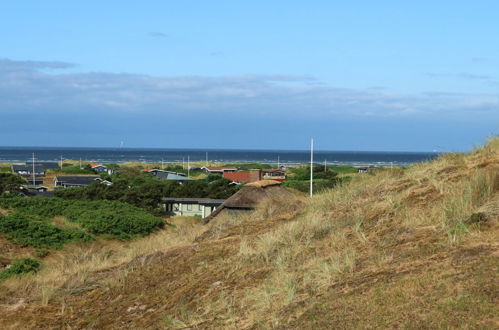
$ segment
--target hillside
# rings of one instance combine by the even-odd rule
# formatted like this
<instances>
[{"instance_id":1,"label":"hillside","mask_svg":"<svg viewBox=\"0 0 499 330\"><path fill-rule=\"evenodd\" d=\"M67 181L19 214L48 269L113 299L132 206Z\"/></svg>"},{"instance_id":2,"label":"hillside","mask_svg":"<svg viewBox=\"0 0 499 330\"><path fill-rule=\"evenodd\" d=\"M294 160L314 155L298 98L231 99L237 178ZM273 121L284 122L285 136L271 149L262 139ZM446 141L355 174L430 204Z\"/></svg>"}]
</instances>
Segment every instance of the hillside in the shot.
<instances>
[{"instance_id":1,"label":"hillside","mask_svg":"<svg viewBox=\"0 0 499 330\"><path fill-rule=\"evenodd\" d=\"M351 182L310 199L300 195L284 199L277 198L265 202L253 213L237 217L217 218L205 226L184 220L174 228L168 228L140 240L124 243L98 241L83 246L75 244L44 259L44 268L35 275L0 282L0 327L5 328L191 328L196 329L243 328L495 328L499 327L499 287L497 279L499 268L499 138L469 154L447 154L430 163L416 164L407 169L384 169L371 174L355 176Z\"/></svg>"}]
</instances>

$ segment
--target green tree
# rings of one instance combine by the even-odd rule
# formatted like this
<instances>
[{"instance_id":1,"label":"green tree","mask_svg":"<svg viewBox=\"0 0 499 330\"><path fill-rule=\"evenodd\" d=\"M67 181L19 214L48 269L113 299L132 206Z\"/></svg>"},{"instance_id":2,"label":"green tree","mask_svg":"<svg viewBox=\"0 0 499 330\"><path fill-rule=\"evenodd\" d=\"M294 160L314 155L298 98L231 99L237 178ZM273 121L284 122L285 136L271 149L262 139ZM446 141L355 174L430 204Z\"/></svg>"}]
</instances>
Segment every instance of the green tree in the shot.
<instances>
[{"instance_id":1,"label":"green tree","mask_svg":"<svg viewBox=\"0 0 499 330\"><path fill-rule=\"evenodd\" d=\"M26 184L26 181L24 180L20 177L14 174L10 173L0 173L0 194L5 192L16 193L20 192L20 189L21 185Z\"/></svg>"}]
</instances>

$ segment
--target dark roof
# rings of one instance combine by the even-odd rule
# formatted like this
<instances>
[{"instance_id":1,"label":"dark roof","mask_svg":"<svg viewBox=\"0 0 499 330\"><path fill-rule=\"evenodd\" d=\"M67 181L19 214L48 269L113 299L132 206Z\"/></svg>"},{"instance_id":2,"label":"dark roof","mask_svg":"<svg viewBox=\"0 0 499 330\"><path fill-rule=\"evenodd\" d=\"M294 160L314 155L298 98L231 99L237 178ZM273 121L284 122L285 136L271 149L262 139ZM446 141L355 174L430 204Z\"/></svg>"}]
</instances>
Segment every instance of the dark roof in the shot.
<instances>
[{"instance_id":1,"label":"dark roof","mask_svg":"<svg viewBox=\"0 0 499 330\"><path fill-rule=\"evenodd\" d=\"M69 185L88 185L96 181L96 179L97 179L101 178L98 176L57 176L56 179L57 182L62 184Z\"/></svg>"},{"instance_id":2,"label":"dark roof","mask_svg":"<svg viewBox=\"0 0 499 330\"><path fill-rule=\"evenodd\" d=\"M193 179L186 176L184 175L186 174L171 172L163 171L159 171L155 173L157 174L152 174L158 178L162 179L178 181L186 181L193 180Z\"/></svg>"},{"instance_id":3,"label":"dark roof","mask_svg":"<svg viewBox=\"0 0 499 330\"><path fill-rule=\"evenodd\" d=\"M214 205L220 205L226 200L222 199L200 198L186 198L170 197L166 197L162 199L167 203L178 203L193 204Z\"/></svg>"},{"instance_id":4,"label":"dark roof","mask_svg":"<svg viewBox=\"0 0 499 330\"><path fill-rule=\"evenodd\" d=\"M35 160L35 166L41 166L45 169L55 169L60 168L60 167L59 163L55 162L36 162ZM27 161L25 164L28 166L32 166L33 162Z\"/></svg>"},{"instance_id":5,"label":"dark roof","mask_svg":"<svg viewBox=\"0 0 499 330\"><path fill-rule=\"evenodd\" d=\"M15 172L24 171L31 172L33 169L32 165L12 165L12 170ZM36 165L35 163L35 172L43 172L45 168L39 165Z\"/></svg>"}]
</instances>

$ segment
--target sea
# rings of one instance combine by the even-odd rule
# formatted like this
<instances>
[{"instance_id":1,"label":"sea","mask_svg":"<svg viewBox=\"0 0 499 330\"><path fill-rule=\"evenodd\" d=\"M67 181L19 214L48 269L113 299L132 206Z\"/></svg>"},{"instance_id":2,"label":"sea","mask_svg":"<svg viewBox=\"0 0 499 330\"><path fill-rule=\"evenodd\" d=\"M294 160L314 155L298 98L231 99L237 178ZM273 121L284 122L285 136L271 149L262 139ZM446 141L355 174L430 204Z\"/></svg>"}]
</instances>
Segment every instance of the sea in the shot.
<instances>
[{"instance_id":1,"label":"sea","mask_svg":"<svg viewBox=\"0 0 499 330\"><path fill-rule=\"evenodd\" d=\"M203 161L226 163L262 163L274 165L279 163L280 165L310 163L310 150L258 150L190 149L127 148L80 148L58 147L0 147L0 163L23 163L32 159L34 152L35 160L40 162L59 161L63 159L88 161L100 163L121 163L135 161L149 163L162 163L196 162ZM372 166L404 166L414 163L432 160L440 154L436 152L409 152L333 151L316 150L314 154L314 163L331 165Z\"/></svg>"}]
</instances>

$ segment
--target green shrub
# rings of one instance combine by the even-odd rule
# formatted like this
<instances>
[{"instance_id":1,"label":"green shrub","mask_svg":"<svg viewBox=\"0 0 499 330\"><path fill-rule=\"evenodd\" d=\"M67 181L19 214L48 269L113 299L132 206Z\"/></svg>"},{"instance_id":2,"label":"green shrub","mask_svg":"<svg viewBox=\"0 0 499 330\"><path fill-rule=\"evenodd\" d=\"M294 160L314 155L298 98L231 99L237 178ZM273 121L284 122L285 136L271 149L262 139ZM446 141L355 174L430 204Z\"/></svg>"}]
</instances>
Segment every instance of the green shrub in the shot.
<instances>
[{"instance_id":1,"label":"green shrub","mask_svg":"<svg viewBox=\"0 0 499 330\"><path fill-rule=\"evenodd\" d=\"M0 166L0 173L10 173L11 171L11 167L9 166Z\"/></svg>"},{"instance_id":2,"label":"green shrub","mask_svg":"<svg viewBox=\"0 0 499 330\"><path fill-rule=\"evenodd\" d=\"M90 202L75 202L74 207L68 208L63 215L69 220L77 223L90 232L94 234L100 235L104 234L123 239L127 239L137 235L146 235L159 228L163 225L163 219L149 214L139 208L124 203L113 201L94 201Z\"/></svg>"},{"instance_id":3,"label":"green shrub","mask_svg":"<svg viewBox=\"0 0 499 330\"><path fill-rule=\"evenodd\" d=\"M41 266L40 262L34 259L28 258L24 258L17 261L10 265L10 267L0 272L0 280L3 280L12 276L21 276L28 273L35 273L39 270Z\"/></svg>"},{"instance_id":4,"label":"green shrub","mask_svg":"<svg viewBox=\"0 0 499 330\"><path fill-rule=\"evenodd\" d=\"M46 249L37 249L34 254L35 254L36 257L40 258L44 258L50 254L50 251Z\"/></svg>"},{"instance_id":5,"label":"green shrub","mask_svg":"<svg viewBox=\"0 0 499 330\"><path fill-rule=\"evenodd\" d=\"M14 193L18 193L22 184L27 184L25 183L27 182L17 175L10 173L0 173L0 194L7 192Z\"/></svg>"},{"instance_id":6,"label":"green shrub","mask_svg":"<svg viewBox=\"0 0 499 330\"><path fill-rule=\"evenodd\" d=\"M70 202L61 199L55 198L47 198L41 197L27 198L15 196L16 197L6 197L0 198L0 208L14 209L17 211L21 211L27 214L36 215L46 217L53 217L58 215L62 215L64 211L70 204Z\"/></svg>"},{"instance_id":7,"label":"green shrub","mask_svg":"<svg viewBox=\"0 0 499 330\"><path fill-rule=\"evenodd\" d=\"M20 213L16 212L0 218L0 232L4 232L7 236L7 238L22 246L30 246L38 248L47 248L58 249L62 248L64 244L74 241L89 241L94 238L80 230L70 229L62 229L51 224L48 219L34 215L30 215L23 212Z\"/></svg>"},{"instance_id":8,"label":"green shrub","mask_svg":"<svg viewBox=\"0 0 499 330\"><path fill-rule=\"evenodd\" d=\"M106 235L117 238L126 239L136 236L145 235L163 226L163 219L156 217L137 207L117 201L75 201L52 198L37 197L33 198L17 197L1 197L0 202L0 207L9 208L17 211L0 219L0 232L6 233L7 237L22 245L35 247L58 248L69 241L92 240L91 236L80 230L59 228L51 224L49 219L61 215L65 216L68 220L79 224L82 228L90 233L98 235Z\"/></svg>"}]
</instances>

